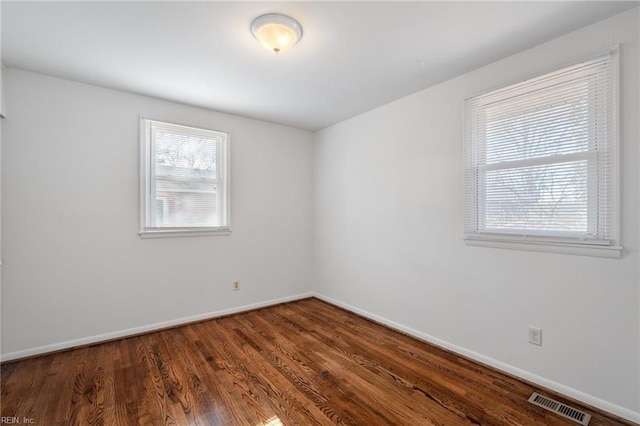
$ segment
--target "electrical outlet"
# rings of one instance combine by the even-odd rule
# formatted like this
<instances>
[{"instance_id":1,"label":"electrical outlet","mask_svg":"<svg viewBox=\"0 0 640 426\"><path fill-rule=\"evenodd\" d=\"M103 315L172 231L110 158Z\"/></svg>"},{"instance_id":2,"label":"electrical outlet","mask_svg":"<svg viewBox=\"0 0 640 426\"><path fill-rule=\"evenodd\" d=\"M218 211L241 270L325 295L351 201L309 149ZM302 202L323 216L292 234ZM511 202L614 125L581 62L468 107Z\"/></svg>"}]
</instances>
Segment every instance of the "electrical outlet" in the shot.
<instances>
[{"instance_id":1,"label":"electrical outlet","mask_svg":"<svg viewBox=\"0 0 640 426\"><path fill-rule=\"evenodd\" d=\"M240 282L238 281L234 281L233 284L233 289L234 291L238 291L240 288Z\"/></svg>"},{"instance_id":2,"label":"electrical outlet","mask_svg":"<svg viewBox=\"0 0 640 426\"><path fill-rule=\"evenodd\" d=\"M540 346L542 345L542 330L541 328L533 327L530 326L528 330L528 337L529 343Z\"/></svg>"}]
</instances>

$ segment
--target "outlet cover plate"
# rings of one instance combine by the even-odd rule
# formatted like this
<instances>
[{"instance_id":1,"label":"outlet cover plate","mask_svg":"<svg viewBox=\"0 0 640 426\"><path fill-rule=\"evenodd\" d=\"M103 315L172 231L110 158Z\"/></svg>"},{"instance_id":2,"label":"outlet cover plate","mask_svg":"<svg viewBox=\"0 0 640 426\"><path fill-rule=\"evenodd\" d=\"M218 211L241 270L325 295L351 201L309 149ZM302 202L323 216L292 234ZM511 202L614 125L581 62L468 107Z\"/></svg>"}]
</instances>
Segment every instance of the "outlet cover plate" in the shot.
<instances>
[{"instance_id":1,"label":"outlet cover plate","mask_svg":"<svg viewBox=\"0 0 640 426\"><path fill-rule=\"evenodd\" d=\"M528 330L528 339L529 343L540 346L542 345L542 329L538 327L534 327L530 326Z\"/></svg>"}]
</instances>

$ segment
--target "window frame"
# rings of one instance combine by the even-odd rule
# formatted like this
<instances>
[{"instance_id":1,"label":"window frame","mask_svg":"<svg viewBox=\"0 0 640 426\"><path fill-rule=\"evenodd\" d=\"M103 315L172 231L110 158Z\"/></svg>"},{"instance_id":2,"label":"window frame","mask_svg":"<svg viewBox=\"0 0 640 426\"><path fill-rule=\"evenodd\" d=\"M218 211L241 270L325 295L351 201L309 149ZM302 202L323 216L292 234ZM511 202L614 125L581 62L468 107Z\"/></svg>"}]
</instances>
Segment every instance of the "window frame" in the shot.
<instances>
[{"instance_id":1,"label":"window frame","mask_svg":"<svg viewBox=\"0 0 640 426\"><path fill-rule=\"evenodd\" d=\"M139 237L144 238L192 237L201 236L224 235L231 235L230 159L230 135L226 132L161 120L152 119L141 115L139 119L139 153L140 159L139 196L140 203L139 210ZM156 205L152 196L156 175L152 169L153 162L151 157L155 155L155 145L152 140L152 126L166 128L172 128L190 133L214 137L218 140L216 148L216 181L219 191L216 201L218 203L220 215L220 226L151 226L151 216L155 211Z\"/></svg>"},{"instance_id":2,"label":"window frame","mask_svg":"<svg viewBox=\"0 0 640 426\"><path fill-rule=\"evenodd\" d=\"M574 62L547 72L538 74L514 84L508 84L465 98L463 162L464 166L464 242L470 246L476 246L604 257L617 258L621 257L623 248L620 244L620 165L619 154L620 150L619 129L620 122L619 99L620 89L619 60L620 48L616 45L608 49L581 61ZM609 124L610 129L608 146L609 164L611 168L609 183L611 187L609 202L607 206L610 211L609 237L608 241L568 236L562 232L547 231L537 232L530 229L525 233L504 231L494 232L481 230L480 217L486 215L486 211L482 211L482 206L486 199L479 193L479 168L498 169L507 167L498 164L479 166L474 158L479 155L486 155L485 150L478 155L478 137L474 137L468 105L471 101L480 97L494 95L507 89L521 90L526 82L546 77L564 70L609 55L610 65L611 114ZM472 214L471 209L475 209L477 220L474 231L469 229L468 217ZM524 169L534 164L543 162L538 156L520 161L531 164L519 168ZM576 158L582 157L586 160L595 154L590 150L574 154ZM590 229L594 209L590 200L587 214ZM474 188L469 188L469 180L473 181ZM587 167L593 167L592 161L588 160ZM591 191L592 183L588 183L587 191ZM469 173L476 175L472 179L468 177ZM547 164L553 164L550 160Z\"/></svg>"}]
</instances>

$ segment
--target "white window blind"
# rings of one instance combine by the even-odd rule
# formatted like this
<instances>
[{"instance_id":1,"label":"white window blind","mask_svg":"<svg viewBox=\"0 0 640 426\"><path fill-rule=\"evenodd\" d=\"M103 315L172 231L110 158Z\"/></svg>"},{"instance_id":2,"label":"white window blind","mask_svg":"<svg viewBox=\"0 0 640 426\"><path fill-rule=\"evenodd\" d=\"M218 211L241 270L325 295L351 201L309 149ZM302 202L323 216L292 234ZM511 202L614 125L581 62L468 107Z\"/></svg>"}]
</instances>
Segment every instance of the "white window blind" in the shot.
<instances>
[{"instance_id":1,"label":"white window blind","mask_svg":"<svg viewBox=\"0 0 640 426\"><path fill-rule=\"evenodd\" d=\"M205 233L214 231L229 230L228 199L228 137L226 133L161 122L142 118L141 123L141 156L144 162L141 188L142 200L141 235L164 234Z\"/></svg>"},{"instance_id":2,"label":"white window blind","mask_svg":"<svg viewBox=\"0 0 640 426\"><path fill-rule=\"evenodd\" d=\"M479 239L611 246L616 238L616 148L613 56L609 54L498 90L467 99L465 103L465 225L464 234L466 239Z\"/></svg>"}]
</instances>

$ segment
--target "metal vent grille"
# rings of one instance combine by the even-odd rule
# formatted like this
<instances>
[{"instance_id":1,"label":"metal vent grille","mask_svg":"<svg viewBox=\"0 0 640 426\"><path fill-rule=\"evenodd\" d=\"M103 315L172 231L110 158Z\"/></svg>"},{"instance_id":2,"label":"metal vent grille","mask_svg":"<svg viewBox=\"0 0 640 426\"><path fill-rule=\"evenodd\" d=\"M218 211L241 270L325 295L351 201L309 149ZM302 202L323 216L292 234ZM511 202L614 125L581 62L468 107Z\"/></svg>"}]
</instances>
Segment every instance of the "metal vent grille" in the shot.
<instances>
[{"instance_id":1,"label":"metal vent grille","mask_svg":"<svg viewBox=\"0 0 640 426\"><path fill-rule=\"evenodd\" d=\"M547 410L574 421L584 426L588 425L591 419L591 415L583 412L559 402L534 392L531 396L528 401Z\"/></svg>"}]
</instances>

